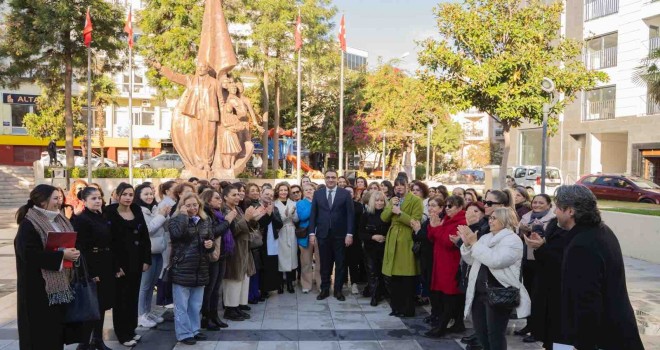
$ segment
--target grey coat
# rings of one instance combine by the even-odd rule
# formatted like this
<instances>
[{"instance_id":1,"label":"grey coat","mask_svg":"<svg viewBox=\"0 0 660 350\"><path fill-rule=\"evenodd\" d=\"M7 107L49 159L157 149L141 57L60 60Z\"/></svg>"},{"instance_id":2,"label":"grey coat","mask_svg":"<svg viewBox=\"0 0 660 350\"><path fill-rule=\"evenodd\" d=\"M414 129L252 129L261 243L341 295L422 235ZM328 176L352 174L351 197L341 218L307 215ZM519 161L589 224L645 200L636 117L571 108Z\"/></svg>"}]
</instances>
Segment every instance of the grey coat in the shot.
<instances>
[{"instance_id":1,"label":"grey coat","mask_svg":"<svg viewBox=\"0 0 660 350\"><path fill-rule=\"evenodd\" d=\"M231 224L230 229L234 237L235 245L233 254L227 257L225 274L224 278L234 280L243 280L246 276L251 276L256 273L253 256L249 248L250 232L254 230L258 231L258 222L248 223L244 218L244 213L240 208L236 207L238 214ZM223 209L223 214L228 214L229 210Z\"/></svg>"}]
</instances>

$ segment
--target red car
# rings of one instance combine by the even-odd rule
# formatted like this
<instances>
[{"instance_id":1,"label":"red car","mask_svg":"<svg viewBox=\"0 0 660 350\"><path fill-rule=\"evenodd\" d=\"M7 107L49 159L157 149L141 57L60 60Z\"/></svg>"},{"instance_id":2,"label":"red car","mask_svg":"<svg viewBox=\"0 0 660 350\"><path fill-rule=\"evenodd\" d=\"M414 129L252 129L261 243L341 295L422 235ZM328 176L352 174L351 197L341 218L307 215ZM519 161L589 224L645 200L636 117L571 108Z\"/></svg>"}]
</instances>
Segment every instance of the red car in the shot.
<instances>
[{"instance_id":1,"label":"red car","mask_svg":"<svg viewBox=\"0 0 660 350\"><path fill-rule=\"evenodd\" d=\"M660 204L660 186L648 180L642 178L631 176L616 174L590 174L582 177L576 183L588 187L598 199L625 201Z\"/></svg>"}]
</instances>

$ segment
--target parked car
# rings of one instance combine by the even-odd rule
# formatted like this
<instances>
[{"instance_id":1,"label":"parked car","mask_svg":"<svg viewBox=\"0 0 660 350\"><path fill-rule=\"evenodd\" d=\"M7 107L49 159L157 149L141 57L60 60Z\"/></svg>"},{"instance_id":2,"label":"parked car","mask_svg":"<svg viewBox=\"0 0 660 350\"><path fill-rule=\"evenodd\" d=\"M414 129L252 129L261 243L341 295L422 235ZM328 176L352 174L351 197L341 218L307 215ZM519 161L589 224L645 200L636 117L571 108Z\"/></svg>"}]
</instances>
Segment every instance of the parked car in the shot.
<instances>
[{"instance_id":1,"label":"parked car","mask_svg":"<svg viewBox=\"0 0 660 350\"><path fill-rule=\"evenodd\" d=\"M613 200L636 202L660 204L660 186L648 180L637 177L618 174L591 174L584 176L577 181L578 184L582 184L590 189L598 199Z\"/></svg>"},{"instance_id":2,"label":"parked car","mask_svg":"<svg viewBox=\"0 0 660 350\"><path fill-rule=\"evenodd\" d=\"M533 165L531 166L513 166L508 169L507 174L513 177L517 185L525 186L525 187L529 186L534 188L535 193L541 193L541 165ZM563 179L559 168L546 166L546 193L550 194L554 194L557 188L563 184Z\"/></svg>"},{"instance_id":3,"label":"parked car","mask_svg":"<svg viewBox=\"0 0 660 350\"><path fill-rule=\"evenodd\" d=\"M105 156L103 165L101 165L101 156L94 152L92 154L92 168L105 167L116 167L118 166L116 162L106 157ZM82 156L82 150L78 149L74 149L74 166L79 167L83 167L87 165L87 159ZM64 166L66 163L66 149L58 149L56 156L56 166ZM40 160L44 166L50 166L50 158L47 152L41 152L41 156Z\"/></svg>"},{"instance_id":4,"label":"parked car","mask_svg":"<svg viewBox=\"0 0 660 350\"><path fill-rule=\"evenodd\" d=\"M181 157L175 153L161 153L161 154L146 160L139 161L135 163L135 167L142 168L156 168L154 169L163 168L173 168L180 169L184 167Z\"/></svg>"}]
</instances>

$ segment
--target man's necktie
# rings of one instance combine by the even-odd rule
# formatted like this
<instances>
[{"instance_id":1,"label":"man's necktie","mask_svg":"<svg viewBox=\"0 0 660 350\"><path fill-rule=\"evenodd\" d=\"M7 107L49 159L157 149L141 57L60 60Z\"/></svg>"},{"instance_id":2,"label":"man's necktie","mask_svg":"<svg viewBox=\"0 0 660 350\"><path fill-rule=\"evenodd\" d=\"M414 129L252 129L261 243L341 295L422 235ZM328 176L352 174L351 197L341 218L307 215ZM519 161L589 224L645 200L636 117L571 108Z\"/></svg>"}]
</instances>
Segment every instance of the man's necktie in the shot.
<instances>
[{"instance_id":1,"label":"man's necktie","mask_svg":"<svg viewBox=\"0 0 660 350\"><path fill-rule=\"evenodd\" d=\"M329 190L328 192L328 196L327 198L329 206L330 207L332 207L333 201L332 194L333 190Z\"/></svg>"}]
</instances>

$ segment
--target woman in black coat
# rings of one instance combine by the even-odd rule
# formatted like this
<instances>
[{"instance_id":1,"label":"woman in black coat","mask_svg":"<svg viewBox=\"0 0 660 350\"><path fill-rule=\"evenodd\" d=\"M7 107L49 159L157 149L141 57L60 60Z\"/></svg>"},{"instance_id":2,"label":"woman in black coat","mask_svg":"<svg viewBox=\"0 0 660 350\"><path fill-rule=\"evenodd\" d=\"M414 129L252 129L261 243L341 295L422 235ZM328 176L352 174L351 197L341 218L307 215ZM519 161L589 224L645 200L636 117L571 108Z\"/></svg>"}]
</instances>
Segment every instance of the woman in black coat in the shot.
<instances>
[{"instance_id":1,"label":"woman in black coat","mask_svg":"<svg viewBox=\"0 0 660 350\"><path fill-rule=\"evenodd\" d=\"M91 339L91 349L102 350L110 350L103 342L103 327L105 311L113 308L115 293L115 273L112 246L112 234L109 223L102 215L103 202L101 192L94 187L87 187L78 193L79 199L83 201L85 207L82 213L72 218L72 224L77 234L76 246L81 252L85 260L89 276L96 282L101 320L88 322L84 327L83 340ZM87 343L83 343L77 349L86 349L90 348Z\"/></svg>"},{"instance_id":2,"label":"woman in black coat","mask_svg":"<svg viewBox=\"0 0 660 350\"><path fill-rule=\"evenodd\" d=\"M62 350L64 343L71 343L65 332L66 328L64 323L65 305L73 300L73 294L68 287L68 277L60 269L64 260L73 261L79 257L80 253L76 248L71 248L60 251L45 251L45 242L48 232L57 231L72 231L73 229L68 220L61 214L58 202L62 195L52 186L43 184L35 187L31 192L27 204L19 208L16 214L16 221L19 226L14 242L17 273L17 313L19 344L20 350ZM62 283L47 283L44 277L48 275L48 280Z\"/></svg>"},{"instance_id":3,"label":"woman in black coat","mask_svg":"<svg viewBox=\"0 0 660 350\"><path fill-rule=\"evenodd\" d=\"M367 265L369 277L369 290L371 294L371 300L370 305L377 306L380 300L384 297L385 291L385 286L382 271L382 266L386 236L391 223L382 221L381 216L386 204L386 198L384 193L379 191L374 191L370 193L369 203L359 222L357 232L364 243L364 247L366 254Z\"/></svg>"},{"instance_id":4,"label":"woman in black coat","mask_svg":"<svg viewBox=\"0 0 660 350\"><path fill-rule=\"evenodd\" d=\"M133 204L134 190L132 186L126 183L121 183L115 191L119 203L110 205L105 210L105 216L110 223L112 235L112 248L115 266L116 285L115 302L113 310L113 325L118 341L125 346L134 347L141 337L135 333L138 315L138 301L142 272L147 270L151 264L151 245L148 232L148 228L139 205Z\"/></svg>"}]
</instances>

